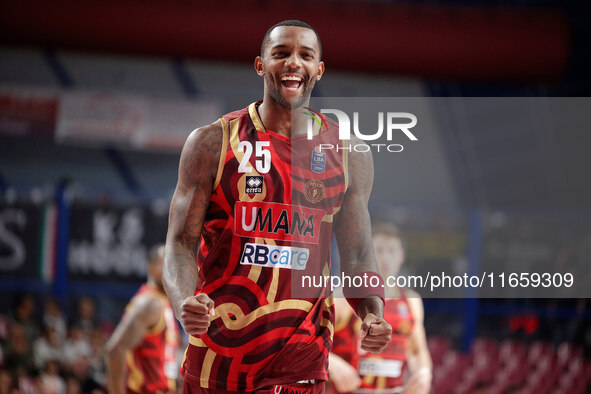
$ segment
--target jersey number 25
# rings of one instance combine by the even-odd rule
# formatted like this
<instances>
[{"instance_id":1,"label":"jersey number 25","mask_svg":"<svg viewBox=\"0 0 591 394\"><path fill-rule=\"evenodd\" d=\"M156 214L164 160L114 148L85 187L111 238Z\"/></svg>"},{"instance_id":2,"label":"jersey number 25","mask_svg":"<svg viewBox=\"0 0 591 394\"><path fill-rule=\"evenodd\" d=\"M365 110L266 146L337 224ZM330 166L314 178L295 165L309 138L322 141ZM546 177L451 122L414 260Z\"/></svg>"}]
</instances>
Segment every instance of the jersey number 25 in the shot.
<instances>
[{"instance_id":1,"label":"jersey number 25","mask_svg":"<svg viewBox=\"0 0 591 394\"><path fill-rule=\"evenodd\" d=\"M255 156L256 158L255 163L256 171L261 174L268 173L271 167L271 154L270 150L264 148L270 146L270 141L255 141ZM253 172L253 169L249 162L251 156L253 152L253 147L251 141L241 141L238 146L238 151L244 154L240 162L238 169L239 173L249 173Z\"/></svg>"}]
</instances>

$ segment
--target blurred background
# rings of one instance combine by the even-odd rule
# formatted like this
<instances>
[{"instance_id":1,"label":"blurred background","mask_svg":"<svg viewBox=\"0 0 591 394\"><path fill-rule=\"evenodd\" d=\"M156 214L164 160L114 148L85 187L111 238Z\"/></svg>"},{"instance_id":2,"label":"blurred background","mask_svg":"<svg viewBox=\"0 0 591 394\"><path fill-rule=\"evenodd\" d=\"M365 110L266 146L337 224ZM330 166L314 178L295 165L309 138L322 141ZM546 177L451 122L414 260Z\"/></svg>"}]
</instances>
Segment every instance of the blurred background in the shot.
<instances>
[{"instance_id":1,"label":"blurred background","mask_svg":"<svg viewBox=\"0 0 591 394\"><path fill-rule=\"evenodd\" d=\"M170 199L175 186L180 150L188 132L263 97L263 86L252 65L266 29L283 19L300 19L316 27L322 40L327 72L312 94L321 97L587 97L591 91L589 6L585 2L549 0L316 1L228 0L207 3L187 0L162 1L24 0L0 5L0 334L3 383L9 375L22 392L34 392L35 381L46 375L67 375L67 385L90 393L105 381L100 351L128 301L145 278L147 249L165 238ZM406 235L407 273L420 272L428 264L437 264L459 274L487 262L539 263L554 267L566 260L591 268L591 186L587 148L589 133L548 127L541 110L537 126L519 131L476 127L452 100L448 111L434 115L433 123L446 123L419 162L408 163L399 155L394 163L376 155L376 182L370 208L372 216L396 223ZM467 294L454 299L425 299L425 325L435 366L433 392L586 392L591 374L591 309L586 298L525 299L521 298L474 298ZM53 349L62 355L56 363L46 349Z\"/></svg>"}]
</instances>

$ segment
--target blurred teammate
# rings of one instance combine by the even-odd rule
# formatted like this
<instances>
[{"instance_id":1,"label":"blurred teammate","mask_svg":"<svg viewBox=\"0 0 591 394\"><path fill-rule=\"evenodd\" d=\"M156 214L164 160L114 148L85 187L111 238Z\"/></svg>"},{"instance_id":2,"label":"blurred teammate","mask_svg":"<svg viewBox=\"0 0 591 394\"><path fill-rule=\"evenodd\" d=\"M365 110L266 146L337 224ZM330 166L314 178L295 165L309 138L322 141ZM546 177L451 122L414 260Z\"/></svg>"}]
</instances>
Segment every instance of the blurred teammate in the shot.
<instances>
[{"instance_id":1,"label":"blurred teammate","mask_svg":"<svg viewBox=\"0 0 591 394\"><path fill-rule=\"evenodd\" d=\"M149 253L148 278L147 283L143 284L126 308L122 320L116 328L106 345L107 355L107 378L108 390L110 394L126 393L160 393L175 392L175 383L178 367L176 363L176 355L178 347L178 331L171 306L164 292L162 281L162 269L164 250L164 245L159 245L152 248Z\"/></svg>"},{"instance_id":2,"label":"blurred teammate","mask_svg":"<svg viewBox=\"0 0 591 394\"><path fill-rule=\"evenodd\" d=\"M367 273L376 276L377 267L371 243L370 223L367 205L373 180L373 165L370 153L340 151L318 152L320 143L340 144L337 125L324 119L313 140L306 139L307 107L312 89L324 72L319 37L311 27L299 21L286 21L270 28L263 40L260 56L255 58L255 70L264 80L264 99L244 109L225 115L214 123L196 130L188 138L181 156L178 182L171 205L164 274L164 283L177 317L191 337L183 365L184 393L222 392L226 391L323 392L327 373L327 357L331 345L333 312L331 299L325 299L325 288L308 288L306 294L294 295L299 280L309 273L320 275L330 271L330 248L333 229L339 242L342 266L351 274ZM365 350L380 352L390 340L391 328L383 319L383 287L360 289L357 298L350 297L368 332L361 345Z\"/></svg>"},{"instance_id":3,"label":"blurred teammate","mask_svg":"<svg viewBox=\"0 0 591 394\"><path fill-rule=\"evenodd\" d=\"M341 300L335 300L336 316L334 346L330 359L331 383L338 392L402 392L412 394L428 393L431 387L432 371L432 364L427 345L423 321L424 311L421 297L413 290L394 287L386 287L386 302L384 310L385 319L392 325L393 330L392 341L380 355L369 354L358 348L358 335L360 323L353 314L348 305ZM385 278L398 275L405 256L404 249L399 231L393 224L381 223L372 227L373 241L380 274ZM410 377L404 377L408 366Z\"/></svg>"}]
</instances>

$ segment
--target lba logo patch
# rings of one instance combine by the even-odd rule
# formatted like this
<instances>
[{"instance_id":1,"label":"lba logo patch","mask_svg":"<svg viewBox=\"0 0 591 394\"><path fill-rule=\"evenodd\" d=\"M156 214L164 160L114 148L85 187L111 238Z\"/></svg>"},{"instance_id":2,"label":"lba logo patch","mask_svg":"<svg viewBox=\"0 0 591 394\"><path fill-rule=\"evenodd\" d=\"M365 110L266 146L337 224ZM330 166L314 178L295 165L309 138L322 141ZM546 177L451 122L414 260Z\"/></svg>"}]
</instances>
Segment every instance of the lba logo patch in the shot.
<instances>
[{"instance_id":1,"label":"lba logo patch","mask_svg":"<svg viewBox=\"0 0 591 394\"><path fill-rule=\"evenodd\" d=\"M245 189L245 193L248 194L258 194L262 193L263 189L263 176L246 176Z\"/></svg>"},{"instance_id":2,"label":"lba logo patch","mask_svg":"<svg viewBox=\"0 0 591 394\"><path fill-rule=\"evenodd\" d=\"M311 170L316 173L321 173L325 171L326 161L326 153L321 150L319 146L312 151L311 166Z\"/></svg>"}]
</instances>

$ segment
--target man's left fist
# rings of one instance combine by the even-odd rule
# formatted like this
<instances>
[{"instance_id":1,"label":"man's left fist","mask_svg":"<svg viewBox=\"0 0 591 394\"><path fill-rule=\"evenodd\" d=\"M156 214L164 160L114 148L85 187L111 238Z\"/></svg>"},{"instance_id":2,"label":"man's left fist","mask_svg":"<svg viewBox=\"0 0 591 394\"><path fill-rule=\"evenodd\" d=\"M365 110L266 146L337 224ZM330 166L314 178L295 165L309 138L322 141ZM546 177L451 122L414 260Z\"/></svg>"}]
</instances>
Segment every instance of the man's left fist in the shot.
<instances>
[{"instance_id":1,"label":"man's left fist","mask_svg":"<svg viewBox=\"0 0 591 394\"><path fill-rule=\"evenodd\" d=\"M383 351L391 340L392 336L392 326L382 318L380 318L371 313L367 313L362 323L360 332L361 342L361 349L374 353L379 353Z\"/></svg>"}]
</instances>

